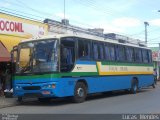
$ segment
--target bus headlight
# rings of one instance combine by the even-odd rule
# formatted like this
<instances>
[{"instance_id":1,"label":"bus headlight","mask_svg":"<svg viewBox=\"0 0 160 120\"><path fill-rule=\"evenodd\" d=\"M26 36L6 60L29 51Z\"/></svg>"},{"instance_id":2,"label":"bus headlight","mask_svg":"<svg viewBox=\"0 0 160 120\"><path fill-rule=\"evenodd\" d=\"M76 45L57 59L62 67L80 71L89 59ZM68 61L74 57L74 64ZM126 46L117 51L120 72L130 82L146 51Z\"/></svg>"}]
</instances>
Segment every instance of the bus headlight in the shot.
<instances>
[{"instance_id":1,"label":"bus headlight","mask_svg":"<svg viewBox=\"0 0 160 120\"><path fill-rule=\"evenodd\" d=\"M16 84L15 89L21 89L21 86L17 85Z\"/></svg>"},{"instance_id":2,"label":"bus headlight","mask_svg":"<svg viewBox=\"0 0 160 120\"><path fill-rule=\"evenodd\" d=\"M47 84L49 85L45 85L41 88L45 89L52 88L52 89L56 87L56 85L54 84Z\"/></svg>"}]
</instances>

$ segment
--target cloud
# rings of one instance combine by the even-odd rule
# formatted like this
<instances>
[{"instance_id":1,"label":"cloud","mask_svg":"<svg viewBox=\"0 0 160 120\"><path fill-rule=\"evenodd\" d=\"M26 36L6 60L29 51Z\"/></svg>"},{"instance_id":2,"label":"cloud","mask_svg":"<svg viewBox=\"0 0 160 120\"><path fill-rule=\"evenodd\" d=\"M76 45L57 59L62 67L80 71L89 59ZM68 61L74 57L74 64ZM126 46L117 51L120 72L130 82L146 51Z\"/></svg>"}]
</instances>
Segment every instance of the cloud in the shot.
<instances>
[{"instance_id":1,"label":"cloud","mask_svg":"<svg viewBox=\"0 0 160 120\"><path fill-rule=\"evenodd\" d=\"M160 26L160 19L154 19L150 21L149 24L156 26Z\"/></svg>"},{"instance_id":2,"label":"cloud","mask_svg":"<svg viewBox=\"0 0 160 120\"><path fill-rule=\"evenodd\" d=\"M57 17L61 17L59 18L64 19L64 13L57 13L55 14ZM65 18L68 19L70 18L70 16L66 14L65 13Z\"/></svg>"},{"instance_id":3,"label":"cloud","mask_svg":"<svg viewBox=\"0 0 160 120\"><path fill-rule=\"evenodd\" d=\"M106 21L98 21L90 23L90 24L96 28L103 28L104 29L104 33L121 33L125 32L125 29L121 27L116 26Z\"/></svg>"},{"instance_id":4,"label":"cloud","mask_svg":"<svg viewBox=\"0 0 160 120\"><path fill-rule=\"evenodd\" d=\"M11 6L11 4L4 2L0 2L0 7L7 7Z\"/></svg>"},{"instance_id":5,"label":"cloud","mask_svg":"<svg viewBox=\"0 0 160 120\"><path fill-rule=\"evenodd\" d=\"M121 33L125 32L125 29L120 27L113 26L109 25L105 25L107 26L104 26L104 33Z\"/></svg>"},{"instance_id":6,"label":"cloud","mask_svg":"<svg viewBox=\"0 0 160 120\"><path fill-rule=\"evenodd\" d=\"M116 26L123 27L136 27L140 25L141 23L141 21L135 18L124 17L122 18L118 18L113 20L112 24Z\"/></svg>"},{"instance_id":7,"label":"cloud","mask_svg":"<svg viewBox=\"0 0 160 120\"><path fill-rule=\"evenodd\" d=\"M70 21L79 21L81 18L78 16L76 16L71 14L67 15L69 14L65 14L65 19L68 19ZM52 16L55 16L61 19L64 19L64 13L56 13Z\"/></svg>"},{"instance_id":8,"label":"cloud","mask_svg":"<svg viewBox=\"0 0 160 120\"><path fill-rule=\"evenodd\" d=\"M139 0L109 0L111 1L107 1L108 6L107 7L111 9L113 11L120 13L126 12L126 11L130 10L130 9L135 7L135 5L139 4Z\"/></svg>"}]
</instances>

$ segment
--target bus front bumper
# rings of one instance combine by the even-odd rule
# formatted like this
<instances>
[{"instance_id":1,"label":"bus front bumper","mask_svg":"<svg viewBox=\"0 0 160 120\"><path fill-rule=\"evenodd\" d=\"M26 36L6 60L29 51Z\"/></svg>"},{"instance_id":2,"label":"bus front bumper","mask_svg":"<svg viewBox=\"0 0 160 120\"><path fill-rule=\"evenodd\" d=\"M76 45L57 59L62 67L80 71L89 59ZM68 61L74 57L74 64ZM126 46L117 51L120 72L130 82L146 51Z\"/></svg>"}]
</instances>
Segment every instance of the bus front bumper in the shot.
<instances>
[{"instance_id":1,"label":"bus front bumper","mask_svg":"<svg viewBox=\"0 0 160 120\"><path fill-rule=\"evenodd\" d=\"M56 92L56 84L55 82L53 83L37 84L16 84L14 88L14 96L17 97L31 97L29 98L37 97L39 98L42 97L40 98L45 97L57 97Z\"/></svg>"}]
</instances>

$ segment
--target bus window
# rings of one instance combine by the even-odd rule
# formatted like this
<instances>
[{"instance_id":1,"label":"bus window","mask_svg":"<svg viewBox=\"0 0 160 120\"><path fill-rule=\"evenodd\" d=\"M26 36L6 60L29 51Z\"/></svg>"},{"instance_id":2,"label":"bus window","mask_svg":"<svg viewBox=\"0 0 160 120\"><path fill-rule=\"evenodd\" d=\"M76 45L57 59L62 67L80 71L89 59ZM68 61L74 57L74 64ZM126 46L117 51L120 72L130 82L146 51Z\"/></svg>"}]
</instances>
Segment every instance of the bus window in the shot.
<instances>
[{"instance_id":1,"label":"bus window","mask_svg":"<svg viewBox=\"0 0 160 120\"><path fill-rule=\"evenodd\" d=\"M79 39L78 42L78 58L83 59L87 59L88 61L91 57L91 42L88 40L83 39Z\"/></svg>"},{"instance_id":2,"label":"bus window","mask_svg":"<svg viewBox=\"0 0 160 120\"><path fill-rule=\"evenodd\" d=\"M109 45L110 57L111 59L109 60L115 61L115 46L111 44Z\"/></svg>"},{"instance_id":3,"label":"bus window","mask_svg":"<svg viewBox=\"0 0 160 120\"><path fill-rule=\"evenodd\" d=\"M124 46L118 45L116 47L116 55L117 61L125 61L125 57L126 59L125 55Z\"/></svg>"},{"instance_id":4,"label":"bus window","mask_svg":"<svg viewBox=\"0 0 160 120\"><path fill-rule=\"evenodd\" d=\"M99 59L102 60L104 59L104 44L103 43L99 43L98 47L99 49Z\"/></svg>"},{"instance_id":5,"label":"bus window","mask_svg":"<svg viewBox=\"0 0 160 120\"><path fill-rule=\"evenodd\" d=\"M94 60L103 60L104 58L104 54L103 43L99 42L94 42L93 45L93 54Z\"/></svg>"},{"instance_id":6,"label":"bus window","mask_svg":"<svg viewBox=\"0 0 160 120\"><path fill-rule=\"evenodd\" d=\"M152 54L151 50L146 51L148 52L148 57L149 63L152 63Z\"/></svg>"},{"instance_id":7,"label":"bus window","mask_svg":"<svg viewBox=\"0 0 160 120\"><path fill-rule=\"evenodd\" d=\"M98 50L98 44L97 43L93 43L93 56L94 60L97 60L99 55L97 54L99 53Z\"/></svg>"},{"instance_id":8,"label":"bus window","mask_svg":"<svg viewBox=\"0 0 160 120\"><path fill-rule=\"evenodd\" d=\"M128 62L134 62L134 51L132 47L126 47L125 51L126 49L126 58Z\"/></svg>"},{"instance_id":9,"label":"bus window","mask_svg":"<svg viewBox=\"0 0 160 120\"><path fill-rule=\"evenodd\" d=\"M148 63L149 62L147 50L144 50L143 48L142 53L143 61L144 63Z\"/></svg>"},{"instance_id":10,"label":"bus window","mask_svg":"<svg viewBox=\"0 0 160 120\"><path fill-rule=\"evenodd\" d=\"M109 47L107 43L104 47L105 51L105 58L106 60L110 60L111 59L110 54Z\"/></svg>"},{"instance_id":11,"label":"bus window","mask_svg":"<svg viewBox=\"0 0 160 120\"><path fill-rule=\"evenodd\" d=\"M75 59L75 42L73 38L62 38L61 43L61 62L60 60L61 67L60 65L61 72L68 72L72 70L74 65Z\"/></svg>"},{"instance_id":12,"label":"bus window","mask_svg":"<svg viewBox=\"0 0 160 120\"><path fill-rule=\"evenodd\" d=\"M20 67L24 67L27 66L27 63L28 65L31 57L31 50L28 48L24 48L26 49L22 49L20 53L19 65Z\"/></svg>"},{"instance_id":13,"label":"bus window","mask_svg":"<svg viewBox=\"0 0 160 120\"><path fill-rule=\"evenodd\" d=\"M135 62L142 62L142 54L141 49L137 48L134 49L135 53L134 51L135 55Z\"/></svg>"}]
</instances>

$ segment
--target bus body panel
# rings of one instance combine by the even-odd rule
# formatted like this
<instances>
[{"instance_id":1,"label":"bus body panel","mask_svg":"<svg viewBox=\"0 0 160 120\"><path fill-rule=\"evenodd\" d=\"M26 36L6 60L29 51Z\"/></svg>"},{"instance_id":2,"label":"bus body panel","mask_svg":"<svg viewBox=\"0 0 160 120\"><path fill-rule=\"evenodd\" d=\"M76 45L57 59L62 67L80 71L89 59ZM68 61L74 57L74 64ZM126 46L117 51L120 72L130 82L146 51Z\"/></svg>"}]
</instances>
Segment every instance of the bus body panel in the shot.
<instances>
[{"instance_id":1,"label":"bus body panel","mask_svg":"<svg viewBox=\"0 0 160 120\"><path fill-rule=\"evenodd\" d=\"M22 89L16 90L16 88L14 88L15 94L13 95L18 96L25 96L25 94L32 94L37 93L38 95L42 95L39 97L62 97L73 96L74 94L74 89L77 81L80 80L85 80L88 86L88 94L93 93L109 91L117 90L130 89L131 87L131 81L135 76L131 75L127 75L129 76L106 76L88 77L70 78L52 78L52 81L47 78L35 78L27 80L22 80L24 79L18 80L16 80L15 85L15 86L20 85L21 87L21 88L29 86L39 86L41 89L39 90L24 90ZM139 84L139 88L150 86L153 84L153 75L136 75L138 79ZM42 89L44 87L42 86L47 85L50 84L55 84L57 88L53 89ZM48 91L52 94L42 94L43 91ZM32 82L32 83L30 82L31 80ZM26 82L21 82L24 81Z\"/></svg>"}]
</instances>

